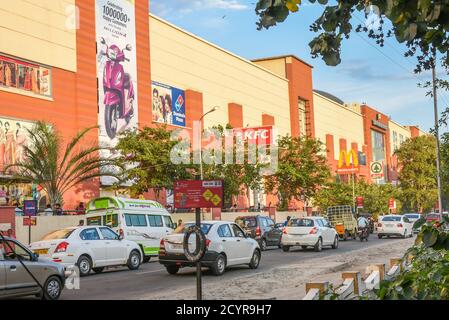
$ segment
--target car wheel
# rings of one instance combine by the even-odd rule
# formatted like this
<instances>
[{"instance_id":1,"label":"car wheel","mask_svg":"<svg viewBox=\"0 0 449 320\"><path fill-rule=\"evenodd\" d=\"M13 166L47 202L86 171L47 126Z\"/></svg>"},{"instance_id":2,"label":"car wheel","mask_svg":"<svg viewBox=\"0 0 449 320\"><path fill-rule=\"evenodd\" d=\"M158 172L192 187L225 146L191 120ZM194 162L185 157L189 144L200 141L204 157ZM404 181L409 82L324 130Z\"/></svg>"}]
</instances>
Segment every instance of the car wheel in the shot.
<instances>
[{"instance_id":1,"label":"car wheel","mask_svg":"<svg viewBox=\"0 0 449 320\"><path fill-rule=\"evenodd\" d=\"M265 239L261 239L260 243L260 247L262 251L266 251L267 249L267 244Z\"/></svg>"},{"instance_id":2,"label":"car wheel","mask_svg":"<svg viewBox=\"0 0 449 320\"><path fill-rule=\"evenodd\" d=\"M320 237L314 247L315 252L321 252L322 250L322 240Z\"/></svg>"},{"instance_id":3,"label":"car wheel","mask_svg":"<svg viewBox=\"0 0 449 320\"><path fill-rule=\"evenodd\" d=\"M220 254L215 261L211 268L213 274L217 276L220 276L224 274L226 267L226 259L224 255Z\"/></svg>"},{"instance_id":4,"label":"car wheel","mask_svg":"<svg viewBox=\"0 0 449 320\"><path fill-rule=\"evenodd\" d=\"M150 261L151 257L149 256L145 256L143 259L143 263L148 263Z\"/></svg>"},{"instance_id":5,"label":"car wheel","mask_svg":"<svg viewBox=\"0 0 449 320\"><path fill-rule=\"evenodd\" d=\"M135 250L133 250L130 254L127 265L130 270L135 270L139 269L141 262L141 260L140 253Z\"/></svg>"},{"instance_id":6,"label":"car wheel","mask_svg":"<svg viewBox=\"0 0 449 320\"><path fill-rule=\"evenodd\" d=\"M339 245L339 238L337 235L334 240L334 242L332 246L332 249L337 249Z\"/></svg>"},{"instance_id":7,"label":"car wheel","mask_svg":"<svg viewBox=\"0 0 449 320\"><path fill-rule=\"evenodd\" d=\"M259 250L256 249L253 254L252 258L249 264L250 269L257 269L260 263L261 254Z\"/></svg>"},{"instance_id":8,"label":"car wheel","mask_svg":"<svg viewBox=\"0 0 449 320\"><path fill-rule=\"evenodd\" d=\"M282 246L282 250L285 252L288 252L290 250L290 246Z\"/></svg>"},{"instance_id":9,"label":"car wheel","mask_svg":"<svg viewBox=\"0 0 449 320\"><path fill-rule=\"evenodd\" d=\"M176 274L179 271L180 267L176 265L167 265L166 268L167 272L172 275Z\"/></svg>"},{"instance_id":10,"label":"car wheel","mask_svg":"<svg viewBox=\"0 0 449 320\"><path fill-rule=\"evenodd\" d=\"M86 276L90 273L92 268L92 264L91 260L88 256L82 255L78 260L78 261L76 265L78 266L80 272L80 276Z\"/></svg>"},{"instance_id":11,"label":"car wheel","mask_svg":"<svg viewBox=\"0 0 449 320\"><path fill-rule=\"evenodd\" d=\"M300 247L304 250L308 249L307 248L307 246L304 246L304 245Z\"/></svg>"},{"instance_id":12,"label":"car wheel","mask_svg":"<svg viewBox=\"0 0 449 320\"><path fill-rule=\"evenodd\" d=\"M379 234L378 237L380 239L384 238L383 237L383 236Z\"/></svg>"},{"instance_id":13,"label":"car wheel","mask_svg":"<svg viewBox=\"0 0 449 320\"><path fill-rule=\"evenodd\" d=\"M98 267L96 268L92 268L93 271L98 274L104 272L102 271L106 268L102 267Z\"/></svg>"},{"instance_id":14,"label":"car wheel","mask_svg":"<svg viewBox=\"0 0 449 320\"><path fill-rule=\"evenodd\" d=\"M62 281L56 276L50 276L45 283L44 288L44 292L42 296L43 300L58 300L61 294L63 286L62 285Z\"/></svg>"}]
</instances>

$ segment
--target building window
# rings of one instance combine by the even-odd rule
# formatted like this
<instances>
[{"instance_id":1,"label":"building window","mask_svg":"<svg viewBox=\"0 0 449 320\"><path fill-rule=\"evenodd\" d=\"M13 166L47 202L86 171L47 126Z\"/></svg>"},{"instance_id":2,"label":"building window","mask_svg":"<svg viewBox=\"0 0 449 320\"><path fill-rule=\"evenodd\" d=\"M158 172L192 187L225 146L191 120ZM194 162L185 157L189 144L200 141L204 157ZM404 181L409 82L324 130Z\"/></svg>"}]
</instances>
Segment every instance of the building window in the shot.
<instances>
[{"instance_id":1,"label":"building window","mask_svg":"<svg viewBox=\"0 0 449 320\"><path fill-rule=\"evenodd\" d=\"M395 131L393 131L393 148L395 152L399 147L398 144L398 133Z\"/></svg>"},{"instance_id":2,"label":"building window","mask_svg":"<svg viewBox=\"0 0 449 320\"><path fill-rule=\"evenodd\" d=\"M402 145L404 143L404 139L405 140L403 135L401 133L399 136L399 145Z\"/></svg>"},{"instance_id":3,"label":"building window","mask_svg":"<svg viewBox=\"0 0 449 320\"><path fill-rule=\"evenodd\" d=\"M300 136L305 136L307 135L306 112L307 103L305 100L299 99L298 99L299 119L299 124Z\"/></svg>"},{"instance_id":4,"label":"building window","mask_svg":"<svg viewBox=\"0 0 449 320\"><path fill-rule=\"evenodd\" d=\"M51 68L4 55L0 55L0 88L4 88L20 94L20 93L29 94L51 98L52 96L52 73Z\"/></svg>"}]
</instances>

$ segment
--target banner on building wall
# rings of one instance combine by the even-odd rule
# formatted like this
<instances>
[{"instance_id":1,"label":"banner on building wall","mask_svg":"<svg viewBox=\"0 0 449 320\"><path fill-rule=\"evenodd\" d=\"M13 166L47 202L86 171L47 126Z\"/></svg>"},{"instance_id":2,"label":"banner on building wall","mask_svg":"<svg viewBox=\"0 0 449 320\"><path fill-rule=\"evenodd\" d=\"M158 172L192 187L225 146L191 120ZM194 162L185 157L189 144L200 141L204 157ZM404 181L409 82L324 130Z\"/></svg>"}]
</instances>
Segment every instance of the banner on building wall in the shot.
<instances>
[{"instance_id":1,"label":"banner on building wall","mask_svg":"<svg viewBox=\"0 0 449 320\"><path fill-rule=\"evenodd\" d=\"M152 82L152 116L153 122L161 123L178 126L185 127L186 125L185 92L180 89L156 82Z\"/></svg>"},{"instance_id":2,"label":"banner on building wall","mask_svg":"<svg viewBox=\"0 0 449 320\"><path fill-rule=\"evenodd\" d=\"M29 146L29 134L27 129L32 129L34 124L33 122L4 118L0 118L0 174L4 172L6 167L24 160L24 147ZM15 172L14 168L8 169L8 175Z\"/></svg>"},{"instance_id":3,"label":"banner on building wall","mask_svg":"<svg viewBox=\"0 0 449 320\"><path fill-rule=\"evenodd\" d=\"M51 68L46 67L35 63L32 63L0 54L0 87L16 90L19 92L30 93L47 97L52 97L52 87Z\"/></svg>"},{"instance_id":4,"label":"banner on building wall","mask_svg":"<svg viewBox=\"0 0 449 320\"><path fill-rule=\"evenodd\" d=\"M118 135L126 130L137 128L138 118L136 40L135 8L134 0L96 0L96 31L97 53L98 104L99 143L103 147L113 148L118 143ZM102 177L101 182L104 186L114 184L115 179L108 177ZM109 151L102 151L101 156L106 157L115 156Z\"/></svg>"}]
</instances>

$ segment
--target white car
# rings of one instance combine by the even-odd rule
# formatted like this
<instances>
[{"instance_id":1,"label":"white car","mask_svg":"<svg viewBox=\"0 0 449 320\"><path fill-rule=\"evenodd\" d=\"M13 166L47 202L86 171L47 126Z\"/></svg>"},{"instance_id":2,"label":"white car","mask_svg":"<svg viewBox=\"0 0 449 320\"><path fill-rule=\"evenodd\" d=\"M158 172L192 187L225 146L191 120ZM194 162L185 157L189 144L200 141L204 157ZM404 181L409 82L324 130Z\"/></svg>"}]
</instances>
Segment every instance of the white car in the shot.
<instances>
[{"instance_id":1,"label":"white car","mask_svg":"<svg viewBox=\"0 0 449 320\"><path fill-rule=\"evenodd\" d=\"M406 216L398 215L388 215L379 217L379 221L377 229L378 235L379 240L384 237L399 236L403 238L409 237L413 237L413 225L410 221Z\"/></svg>"},{"instance_id":2,"label":"white car","mask_svg":"<svg viewBox=\"0 0 449 320\"><path fill-rule=\"evenodd\" d=\"M261 251L257 241L247 236L243 230L236 224L232 222L220 221L201 221L201 229L206 237L206 244L207 248L204 256L201 261L203 266L210 268L213 273L218 276L225 272L226 267L246 264L252 269L257 269L259 265L261 257ZM195 266L195 262L190 262L185 256L183 248L183 242L185 233L188 227L195 225L195 222L188 222L182 227L177 229L171 234L164 237L160 243L159 258L159 262L166 267L168 273L175 274L183 267ZM189 244L196 242L196 236L192 235L189 240Z\"/></svg>"},{"instance_id":3,"label":"white car","mask_svg":"<svg viewBox=\"0 0 449 320\"><path fill-rule=\"evenodd\" d=\"M139 246L136 242L123 239L108 227L100 226L84 226L67 228L55 231L45 236L41 241L35 242L30 244L30 249L41 256L50 258L55 262L63 264L65 266L78 266L81 276L88 275L92 270L96 273L102 272L105 267L125 265L131 270L135 270L139 268L143 258L143 255Z\"/></svg>"},{"instance_id":4,"label":"white car","mask_svg":"<svg viewBox=\"0 0 449 320\"><path fill-rule=\"evenodd\" d=\"M407 213L403 215L403 216L407 217L412 224L413 225L414 225L416 221L420 220L422 217L422 215L418 213ZM421 229L422 226L418 228L417 229L413 228L413 232L418 233Z\"/></svg>"},{"instance_id":5,"label":"white car","mask_svg":"<svg viewBox=\"0 0 449 320\"><path fill-rule=\"evenodd\" d=\"M281 240L281 245L284 252L288 252L292 246L301 246L304 250L308 247L313 247L315 251L320 252L324 246L329 246L334 249L338 249L339 239L337 232L329 223L329 222L322 217L306 217L304 218L294 218L289 221L288 226L284 228Z\"/></svg>"}]
</instances>

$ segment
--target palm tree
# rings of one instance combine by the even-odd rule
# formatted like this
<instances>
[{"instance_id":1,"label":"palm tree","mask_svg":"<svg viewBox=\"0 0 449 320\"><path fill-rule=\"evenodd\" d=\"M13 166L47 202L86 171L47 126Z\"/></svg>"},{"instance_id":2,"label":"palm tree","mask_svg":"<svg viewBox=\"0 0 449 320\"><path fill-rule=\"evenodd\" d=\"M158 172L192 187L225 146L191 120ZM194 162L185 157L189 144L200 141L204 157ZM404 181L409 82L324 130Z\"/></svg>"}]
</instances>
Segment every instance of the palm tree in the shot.
<instances>
[{"instance_id":1,"label":"palm tree","mask_svg":"<svg viewBox=\"0 0 449 320\"><path fill-rule=\"evenodd\" d=\"M107 171L104 169L116 166L116 162L112 159L102 159L99 152L106 149L96 145L89 145L84 140L85 136L92 130L96 129L96 126L84 129L77 133L67 144L62 151L63 143L61 137L51 124L40 121L35 124L31 129L27 129L29 137L28 143L23 150L23 159L17 163L7 166L5 170L10 170L16 178L40 185L47 194L51 205L53 206L58 203L63 204L63 196L68 190L81 183L102 176L111 176L118 179L117 173L112 170Z\"/></svg>"}]
</instances>

